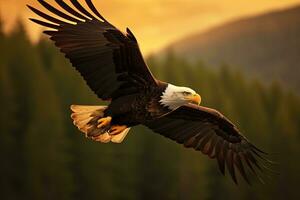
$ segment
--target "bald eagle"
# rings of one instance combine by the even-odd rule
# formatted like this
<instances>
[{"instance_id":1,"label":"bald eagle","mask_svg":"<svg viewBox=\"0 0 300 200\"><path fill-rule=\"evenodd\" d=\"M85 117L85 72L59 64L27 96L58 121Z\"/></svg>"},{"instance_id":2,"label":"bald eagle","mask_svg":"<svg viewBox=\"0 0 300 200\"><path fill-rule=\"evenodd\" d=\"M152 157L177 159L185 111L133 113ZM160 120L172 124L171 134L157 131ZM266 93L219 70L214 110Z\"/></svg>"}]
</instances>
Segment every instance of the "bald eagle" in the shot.
<instances>
[{"instance_id":1,"label":"bald eagle","mask_svg":"<svg viewBox=\"0 0 300 200\"><path fill-rule=\"evenodd\" d=\"M188 148L193 148L217 160L220 171L225 175L225 165L236 183L236 168L245 180L250 184L248 174L259 176L257 172L263 168L265 162L269 161L264 157L265 153L252 144L239 131L236 126L219 112L210 108L200 106L201 99L200 95L190 88L176 86L156 79L151 73L144 60L135 37L129 29L124 33L107 21L97 10L90 0L85 0L87 6L83 6L76 0L67 1L72 3L72 7L62 0L55 0L56 7L42 0L37 1L51 13L55 15L55 17L28 5L32 11L47 21L42 21L38 19L29 19L34 22L50 29L44 31L72 64L75 69L80 73L90 88L99 98L110 102L109 106L94 106L72 105L70 110L74 111L71 116L75 124L86 137L96 141L105 143L110 142L121 143L131 127L141 124L166 137Z\"/></svg>"}]
</instances>

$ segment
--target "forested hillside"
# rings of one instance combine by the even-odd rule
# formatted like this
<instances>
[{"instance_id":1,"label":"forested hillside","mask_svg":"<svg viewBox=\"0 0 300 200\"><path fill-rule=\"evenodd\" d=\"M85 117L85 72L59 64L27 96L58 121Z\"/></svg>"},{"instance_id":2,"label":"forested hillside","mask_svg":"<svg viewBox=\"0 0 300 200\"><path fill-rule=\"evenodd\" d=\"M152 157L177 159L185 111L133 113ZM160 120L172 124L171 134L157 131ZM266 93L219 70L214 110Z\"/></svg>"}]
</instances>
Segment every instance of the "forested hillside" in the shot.
<instances>
[{"instance_id":1,"label":"forested hillside","mask_svg":"<svg viewBox=\"0 0 300 200\"><path fill-rule=\"evenodd\" d=\"M300 64L300 58L299 54L300 50L300 6L296 6L291 8L272 12L256 16L248 17L227 23L202 33L195 34L187 37L171 45L174 50L188 59L194 61L200 58L206 63L217 68L221 64L226 63L243 70L250 75L259 77L265 82L269 83L275 80L279 80L286 88L291 88L300 93L300 81L299 77L300 71L299 62Z\"/></svg>"},{"instance_id":2,"label":"forested hillside","mask_svg":"<svg viewBox=\"0 0 300 200\"><path fill-rule=\"evenodd\" d=\"M71 123L69 105L74 104L102 104L88 88L79 75L52 44L44 40L35 45L30 43L20 24L8 37L0 33L0 142L0 199L21 199L26 200L57 199L152 199L239 199L250 200L299 199L298 184L300 180L300 144L300 99L291 93L283 91L277 82L266 88L257 80L250 80L241 73L225 65L219 70L213 71L199 62L192 65L170 53L165 60L159 61L154 58L149 58L148 63L154 74L159 78L178 85L184 85L192 87L202 95L204 105L218 109L236 123L244 134L255 144L271 154L270 158L281 164L274 167L281 173L277 176L266 177L266 184L255 183L249 187L240 179L240 185L236 186L228 177L224 178L218 170L215 160L211 160L200 153L183 147L142 127L134 127L122 144L101 144L87 140Z\"/></svg>"}]
</instances>

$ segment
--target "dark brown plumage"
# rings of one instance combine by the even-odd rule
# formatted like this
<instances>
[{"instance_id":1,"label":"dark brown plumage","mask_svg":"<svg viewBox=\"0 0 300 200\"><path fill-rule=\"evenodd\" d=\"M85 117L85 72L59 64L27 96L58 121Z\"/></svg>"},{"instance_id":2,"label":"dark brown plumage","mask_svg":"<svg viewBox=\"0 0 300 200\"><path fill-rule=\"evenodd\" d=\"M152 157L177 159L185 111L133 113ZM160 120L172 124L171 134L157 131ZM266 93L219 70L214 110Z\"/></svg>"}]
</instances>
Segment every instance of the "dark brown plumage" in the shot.
<instances>
[{"instance_id":1,"label":"dark brown plumage","mask_svg":"<svg viewBox=\"0 0 300 200\"><path fill-rule=\"evenodd\" d=\"M193 148L217 160L221 171L225 175L225 165L236 183L236 168L245 180L250 183L248 175L250 171L255 175L269 161L262 156L266 154L248 141L231 122L216 110L196 105L200 103L201 97L189 88L174 86L155 79L145 63L136 39L132 32L127 27L126 34L120 31L106 20L96 9L90 0L85 1L91 12L87 10L76 0L70 1L76 10L69 6L64 0L54 0L65 12L59 10L45 1L38 0L47 10L64 20L58 19L29 6L32 11L47 21L30 19L34 22L51 29L44 31L70 61L74 67L78 70L89 86L101 100L111 100L110 106L72 106L74 123L88 137L100 142L122 142L130 127L140 124L147 126L154 131L179 143L186 147ZM115 133L121 137L117 138L111 133Z\"/></svg>"},{"instance_id":2,"label":"dark brown plumage","mask_svg":"<svg viewBox=\"0 0 300 200\"><path fill-rule=\"evenodd\" d=\"M226 164L233 180L237 183L235 167L249 184L250 181L246 172L246 167L252 171L256 176L256 172L254 168L261 170L261 168L258 164L257 156L265 163L270 163L272 162L262 156L267 154L260 150L248 141L239 131L234 124L233 124L220 113L218 111L205 107L193 105L185 105L163 116L145 124L148 127L152 129L152 130L181 144L188 148L192 148L205 154L212 158L217 159L220 171L225 175L225 166Z\"/></svg>"},{"instance_id":3,"label":"dark brown plumage","mask_svg":"<svg viewBox=\"0 0 300 200\"><path fill-rule=\"evenodd\" d=\"M61 21L42 12L30 6L29 7L34 13L56 24L51 24L34 19L30 19L37 23L56 30L45 31L43 32L52 37L49 38L54 41L56 46L61 50L70 61L75 68L79 71L93 91L97 94L100 99L107 100L117 97L123 93L133 93L137 91L137 84L142 81L146 81L148 85L154 85L155 81L147 67L141 54L136 39L128 28L125 35L108 22L101 17L102 21L97 19L87 11L76 1L71 1L72 4L87 16L84 16L70 7L63 1L56 0L63 9L71 13L65 14L58 10L43 0L38 0L43 6L56 15L70 21L70 22ZM69 14L75 14L80 20L76 19ZM93 8L91 1L87 1L88 5ZM101 16L101 15L95 12L96 16ZM73 23L77 23L75 26Z\"/></svg>"}]
</instances>

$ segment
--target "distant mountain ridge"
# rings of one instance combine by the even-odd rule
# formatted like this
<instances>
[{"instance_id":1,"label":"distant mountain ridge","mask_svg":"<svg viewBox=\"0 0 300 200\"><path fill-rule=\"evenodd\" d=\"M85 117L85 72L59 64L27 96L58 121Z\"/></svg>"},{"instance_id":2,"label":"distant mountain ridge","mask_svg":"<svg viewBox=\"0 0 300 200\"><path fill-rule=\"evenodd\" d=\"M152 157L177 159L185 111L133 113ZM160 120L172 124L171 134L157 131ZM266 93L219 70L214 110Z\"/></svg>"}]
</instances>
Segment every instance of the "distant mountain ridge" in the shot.
<instances>
[{"instance_id":1,"label":"distant mountain ridge","mask_svg":"<svg viewBox=\"0 0 300 200\"><path fill-rule=\"evenodd\" d=\"M212 66L219 66L224 63L244 69L249 74L258 76L266 81L270 81L276 79L287 86L300 92L300 5L288 9L272 12L227 23L221 26L213 28L206 32L192 35L172 44L168 47L190 60L201 60Z\"/></svg>"}]
</instances>

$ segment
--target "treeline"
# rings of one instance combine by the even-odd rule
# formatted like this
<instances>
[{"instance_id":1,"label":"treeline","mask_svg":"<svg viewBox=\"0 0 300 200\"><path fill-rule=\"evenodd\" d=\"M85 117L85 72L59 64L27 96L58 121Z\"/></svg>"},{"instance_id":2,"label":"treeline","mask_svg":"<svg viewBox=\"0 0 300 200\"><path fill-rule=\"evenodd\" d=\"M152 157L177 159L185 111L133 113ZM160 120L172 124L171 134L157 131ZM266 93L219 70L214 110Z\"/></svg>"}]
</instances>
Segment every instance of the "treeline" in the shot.
<instances>
[{"instance_id":1,"label":"treeline","mask_svg":"<svg viewBox=\"0 0 300 200\"><path fill-rule=\"evenodd\" d=\"M37 44L30 43L21 24L11 34L5 35L0 31L0 156L0 199L141 199L273 199L296 199L300 196L298 190L300 162L300 99L291 93L285 91L276 83L269 87L265 87L257 80L249 81L241 72L233 71L227 66L214 71L200 62L192 65L170 53L166 60L148 59L148 64L156 77L175 84L190 86L200 93L203 98L203 105L218 109L236 123L244 134L253 142L271 154L272 159L280 163L276 168L280 175L267 178L265 186L258 183L250 187L240 181L238 188L228 177L223 178L218 171L215 161L208 159L199 152L187 149L142 127L136 127L129 134L123 144L101 144L86 140L72 124L69 107L72 104L102 104L89 89L79 75L53 45L46 40L42 40Z\"/></svg>"}]
</instances>

